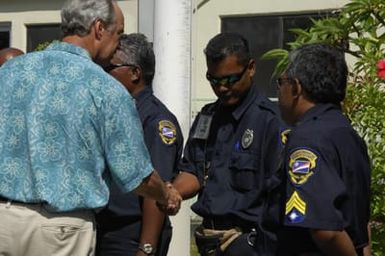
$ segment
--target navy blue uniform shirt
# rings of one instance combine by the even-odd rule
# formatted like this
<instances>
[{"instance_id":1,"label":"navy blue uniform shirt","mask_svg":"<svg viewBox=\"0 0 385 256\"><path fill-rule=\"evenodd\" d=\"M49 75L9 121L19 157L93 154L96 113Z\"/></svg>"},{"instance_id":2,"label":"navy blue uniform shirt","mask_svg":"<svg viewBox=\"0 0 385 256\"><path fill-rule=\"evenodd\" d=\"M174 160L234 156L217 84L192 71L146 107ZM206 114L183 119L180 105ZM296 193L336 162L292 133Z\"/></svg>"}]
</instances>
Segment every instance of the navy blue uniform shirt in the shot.
<instances>
[{"instance_id":1,"label":"navy blue uniform shirt","mask_svg":"<svg viewBox=\"0 0 385 256\"><path fill-rule=\"evenodd\" d=\"M253 85L247 95L238 106L231 108L220 106L218 101L205 106L195 120L191 129L182 160L179 166L179 170L191 173L196 176L203 187L199 194L197 202L193 204L192 210L206 220L211 220L215 223L221 222L221 226L214 224L211 228L221 229L222 224L227 224L222 227L239 226L249 231L258 226L263 229L262 222L266 223L266 227L275 223L278 218L274 209L275 214L268 214L267 196L275 196L271 192L280 184L277 177L278 161L282 146L280 138L281 123L274 104L259 94Z\"/></svg>"},{"instance_id":2,"label":"navy blue uniform shirt","mask_svg":"<svg viewBox=\"0 0 385 256\"><path fill-rule=\"evenodd\" d=\"M177 173L177 165L181 156L183 148L183 137L180 127L176 118L159 99L154 96L151 88L147 87L134 97L143 128L145 142L150 154L152 163L155 169L160 175L164 181L170 181ZM109 203L101 215L105 219L113 217L121 217L130 216L131 221L136 218L141 220L141 209L142 199L132 192L124 195L116 185L112 183Z\"/></svg>"},{"instance_id":3,"label":"navy blue uniform shirt","mask_svg":"<svg viewBox=\"0 0 385 256\"><path fill-rule=\"evenodd\" d=\"M296 255L302 252L314 252L318 251L310 236L309 229L328 230L346 230L357 249L361 248L368 244L367 224L369 220L370 166L366 145L353 128L338 106L330 104L319 104L306 112L303 118L291 132L285 148L283 168L287 176L284 216L284 227L280 241L282 255Z\"/></svg>"}]
</instances>

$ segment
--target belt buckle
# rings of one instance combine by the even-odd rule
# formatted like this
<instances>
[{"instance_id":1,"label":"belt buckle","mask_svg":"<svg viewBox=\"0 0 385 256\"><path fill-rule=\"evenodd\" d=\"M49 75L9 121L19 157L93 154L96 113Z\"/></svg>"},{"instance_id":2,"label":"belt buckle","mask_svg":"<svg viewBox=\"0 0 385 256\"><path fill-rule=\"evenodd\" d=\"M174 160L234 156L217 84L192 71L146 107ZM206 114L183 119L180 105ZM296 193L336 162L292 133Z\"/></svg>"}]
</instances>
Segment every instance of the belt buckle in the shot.
<instances>
[{"instance_id":1,"label":"belt buckle","mask_svg":"<svg viewBox=\"0 0 385 256\"><path fill-rule=\"evenodd\" d=\"M255 238L257 236L257 232L255 228L252 228L250 232L248 233L247 238L247 243L252 247L254 247L255 243L254 245L255 240L253 241L252 242L252 238Z\"/></svg>"}]
</instances>

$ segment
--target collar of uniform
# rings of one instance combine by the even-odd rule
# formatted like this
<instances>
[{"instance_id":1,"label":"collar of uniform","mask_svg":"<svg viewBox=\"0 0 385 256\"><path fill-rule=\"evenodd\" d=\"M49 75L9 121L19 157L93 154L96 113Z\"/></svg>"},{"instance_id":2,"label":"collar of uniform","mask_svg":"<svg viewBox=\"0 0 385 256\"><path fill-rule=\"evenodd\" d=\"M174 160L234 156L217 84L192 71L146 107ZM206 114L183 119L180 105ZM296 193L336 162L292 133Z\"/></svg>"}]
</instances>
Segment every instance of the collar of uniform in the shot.
<instances>
[{"instance_id":1,"label":"collar of uniform","mask_svg":"<svg viewBox=\"0 0 385 256\"><path fill-rule=\"evenodd\" d=\"M88 59L91 59L91 57L88 51L85 49L79 46L72 44L64 42L56 42L56 41L52 43L45 49L48 50L63 51L74 54L84 57Z\"/></svg>"},{"instance_id":2,"label":"collar of uniform","mask_svg":"<svg viewBox=\"0 0 385 256\"><path fill-rule=\"evenodd\" d=\"M258 92L255 84L252 84L249 91L248 91L246 96L245 97L242 101L240 105L238 105L232 113L233 116L235 120L239 120L243 114L253 102L254 102L258 95Z\"/></svg>"},{"instance_id":3,"label":"collar of uniform","mask_svg":"<svg viewBox=\"0 0 385 256\"><path fill-rule=\"evenodd\" d=\"M305 112L303 116L301 118L296 124L297 127L299 125L310 120L314 120L318 118L321 114L329 110L330 109L341 109L340 107L334 104L328 103L319 103L317 104Z\"/></svg>"},{"instance_id":4,"label":"collar of uniform","mask_svg":"<svg viewBox=\"0 0 385 256\"><path fill-rule=\"evenodd\" d=\"M153 90L152 90L151 86L146 86L145 88L136 95L134 97L136 104L139 107L145 100L147 98L153 94Z\"/></svg>"}]
</instances>

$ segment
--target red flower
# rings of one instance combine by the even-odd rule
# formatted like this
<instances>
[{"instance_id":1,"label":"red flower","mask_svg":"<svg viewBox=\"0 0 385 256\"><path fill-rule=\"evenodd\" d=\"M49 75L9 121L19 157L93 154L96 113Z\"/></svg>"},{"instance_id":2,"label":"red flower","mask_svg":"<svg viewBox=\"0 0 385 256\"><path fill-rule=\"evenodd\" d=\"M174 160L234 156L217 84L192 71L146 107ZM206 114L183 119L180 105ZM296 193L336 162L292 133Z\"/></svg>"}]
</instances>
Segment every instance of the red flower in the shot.
<instances>
[{"instance_id":1,"label":"red flower","mask_svg":"<svg viewBox=\"0 0 385 256\"><path fill-rule=\"evenodd\" d=\"M377 76L381 79L385 79L385 59L381 59L383 60L379 60L377 63Z\"/></svg>"}]
</instances>

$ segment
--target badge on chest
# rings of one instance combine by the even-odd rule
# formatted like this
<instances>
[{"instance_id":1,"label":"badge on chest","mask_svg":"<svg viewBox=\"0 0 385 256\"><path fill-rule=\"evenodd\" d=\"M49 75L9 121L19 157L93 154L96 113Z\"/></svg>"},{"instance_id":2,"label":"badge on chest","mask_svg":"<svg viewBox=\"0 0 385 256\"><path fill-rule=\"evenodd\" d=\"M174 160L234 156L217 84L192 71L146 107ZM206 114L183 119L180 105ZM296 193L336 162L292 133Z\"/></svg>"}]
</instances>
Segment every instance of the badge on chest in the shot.
<instances>
[{"instance_id":1,"label":"badge on chest","mask_svg":"<svg viewBox=\"0 0 385 256\"><path fill-rule=\"evenodd\" d=\"M247 129L243 134L241 140L241 145L243 149L245 149L249 148L252 143L253 143L254 137L254 131L250 129Z\"/></svg>"}]
</instances>

